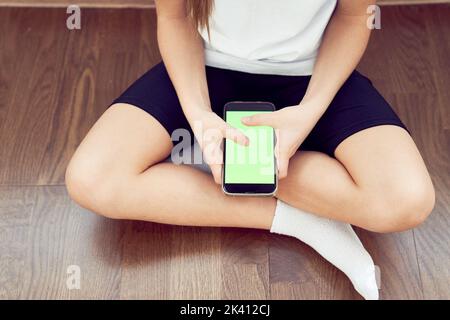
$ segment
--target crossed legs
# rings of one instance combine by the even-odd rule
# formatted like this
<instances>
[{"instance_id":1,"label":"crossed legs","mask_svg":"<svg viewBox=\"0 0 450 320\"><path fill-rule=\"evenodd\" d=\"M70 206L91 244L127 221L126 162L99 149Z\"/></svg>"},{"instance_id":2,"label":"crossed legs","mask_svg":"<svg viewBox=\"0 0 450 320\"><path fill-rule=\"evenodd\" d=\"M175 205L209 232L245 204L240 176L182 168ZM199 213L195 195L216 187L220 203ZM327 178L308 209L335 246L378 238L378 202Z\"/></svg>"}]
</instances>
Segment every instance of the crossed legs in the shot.
<instances>
[{"instance_id":1,"label":"crossed legs","mask_svg":"<svg viewBox=\"0 0 450 320\"><path fill-rule=\"evenodd\" d=\"M172 143L168 133L152 116L131 105L118 104L109 108L97 122L80 145L69 164L66 174L66 183L70 196L82 206L104 216L119 219L132 219L179 225L239 227L270 229L276 206L276 198L242 197L230 197L223 194L220 188L208 174L188 166L160 162L170 154ZM379 126L364 130L344 140L336 151L337 160L316 152L299 152L291 159L288 177L280 181L277 198L293 206L321 216L343 221L375 232L388 232L404 230L420 224L432 210L434 203L434 190L423 161L410 136L401 128L393 126Z\"/></svg>"}]
</instances>

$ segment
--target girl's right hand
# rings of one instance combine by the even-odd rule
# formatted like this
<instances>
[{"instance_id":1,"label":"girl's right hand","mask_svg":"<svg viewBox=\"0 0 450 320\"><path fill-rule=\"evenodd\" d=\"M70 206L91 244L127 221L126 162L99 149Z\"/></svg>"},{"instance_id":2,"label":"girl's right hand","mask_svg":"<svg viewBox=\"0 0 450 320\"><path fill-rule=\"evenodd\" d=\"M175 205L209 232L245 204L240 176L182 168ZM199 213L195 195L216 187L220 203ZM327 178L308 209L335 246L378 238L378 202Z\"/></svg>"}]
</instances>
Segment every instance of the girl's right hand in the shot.
<instances>
[{"instance_id":1,"label":"girl's right hand","mask_svg":"<svg viewBox=\"0 0 450 320\"><path fill-rule=\"evenodd\" d=\"M223 161L223 139L229 139L241 145L246 146L248 145L249 141L248 137L239 130L226 123L223 119L213 112L204 110L194 118L196 119L190 121L191 127L202 151L205 162L210 166L214 179L217 184L221 184L221 177Z\"/></svg>"}]
</instances>

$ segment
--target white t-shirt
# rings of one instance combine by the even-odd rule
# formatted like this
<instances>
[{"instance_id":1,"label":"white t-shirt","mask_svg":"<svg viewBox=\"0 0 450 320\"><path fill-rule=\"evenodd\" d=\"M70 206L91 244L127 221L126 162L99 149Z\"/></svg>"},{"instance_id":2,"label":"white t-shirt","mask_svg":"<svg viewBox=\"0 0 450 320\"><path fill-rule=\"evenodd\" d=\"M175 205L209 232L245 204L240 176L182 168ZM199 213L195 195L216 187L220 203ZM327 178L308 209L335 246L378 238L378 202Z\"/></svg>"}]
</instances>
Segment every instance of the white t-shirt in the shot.
<instances>
[{"instance_id":1,"label":"white t-shirt","mask_svg":"<svg viewBox=\"0 0 450 320\"><path fill-rule=\"evenodd\" d=\"M204 40L206 65L245 72L264 74L297 75L311 75L318 50L325 29L336 6L336 0L215 0L214 10L210 19L210 34L211 38L209 41L206 29L199 29L201 35Z\"/></svg>"}]
</instances>

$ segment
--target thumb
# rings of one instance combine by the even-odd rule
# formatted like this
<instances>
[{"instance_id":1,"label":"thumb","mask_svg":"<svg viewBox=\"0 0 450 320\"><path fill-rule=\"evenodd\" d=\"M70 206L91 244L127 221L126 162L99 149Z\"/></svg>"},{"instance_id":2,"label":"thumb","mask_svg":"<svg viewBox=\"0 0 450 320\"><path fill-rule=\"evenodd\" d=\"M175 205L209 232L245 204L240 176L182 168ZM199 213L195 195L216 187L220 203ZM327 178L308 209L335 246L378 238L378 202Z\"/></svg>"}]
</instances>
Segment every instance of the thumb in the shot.
<instances>
[{"instance_id":1,"label":"thumb","mask_svg":"<svg viewBox=\"0 0 450 320\"><path fill-rule=\"evenodd\" d=\"M241 121L244 125L251 126L262 126L262 125L274 127L275 121L275 112L266 112L264 113L259 113L251 116L243 117L242 116Z\"/></svg>"},{"instance_id":2,"label":"thumb","mask_svg":"<svg viewBox=\"0 0 450 320\"><path fill-rule=\"evenodd\" d=\"M284 155L279 155L277 158L278 177L281 179L285 178L286 177L288 172L289 158Z\"/></svg>"},{"instance_id":3,"label":"thumb","mask_svg":"<svg viewBox=\"0 0 450 320\"><path fill-rule=\"evenodd\" d=\"M209 164L215 183L217 184L221 184L222 180L222 165L218 164L211 164L210 166Z\"/></svg>"}]
</instances>

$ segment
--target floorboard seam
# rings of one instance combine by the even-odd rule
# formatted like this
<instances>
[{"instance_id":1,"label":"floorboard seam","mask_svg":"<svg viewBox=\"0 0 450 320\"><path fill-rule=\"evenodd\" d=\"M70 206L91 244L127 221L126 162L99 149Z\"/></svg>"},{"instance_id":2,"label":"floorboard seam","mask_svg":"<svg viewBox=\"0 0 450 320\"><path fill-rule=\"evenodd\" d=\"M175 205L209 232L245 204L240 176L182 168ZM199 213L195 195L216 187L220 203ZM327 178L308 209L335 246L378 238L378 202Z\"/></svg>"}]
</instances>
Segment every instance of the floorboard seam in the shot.
<instances>
[{"instance_id":1,"label":"floorboard seam","mask_svg":"<svg viewBox=\"0 0 450 320\"><path fill-rule=\"evenodd\" d=\"M419 276L419 280L422 293L422 299L425 299L424 285L423 284L422 275L419 260L417 247L416 240L416 234L414 228L412 231L413 235L413 239L415 254L416 260Z\"/></svg>"}]
</instances>

